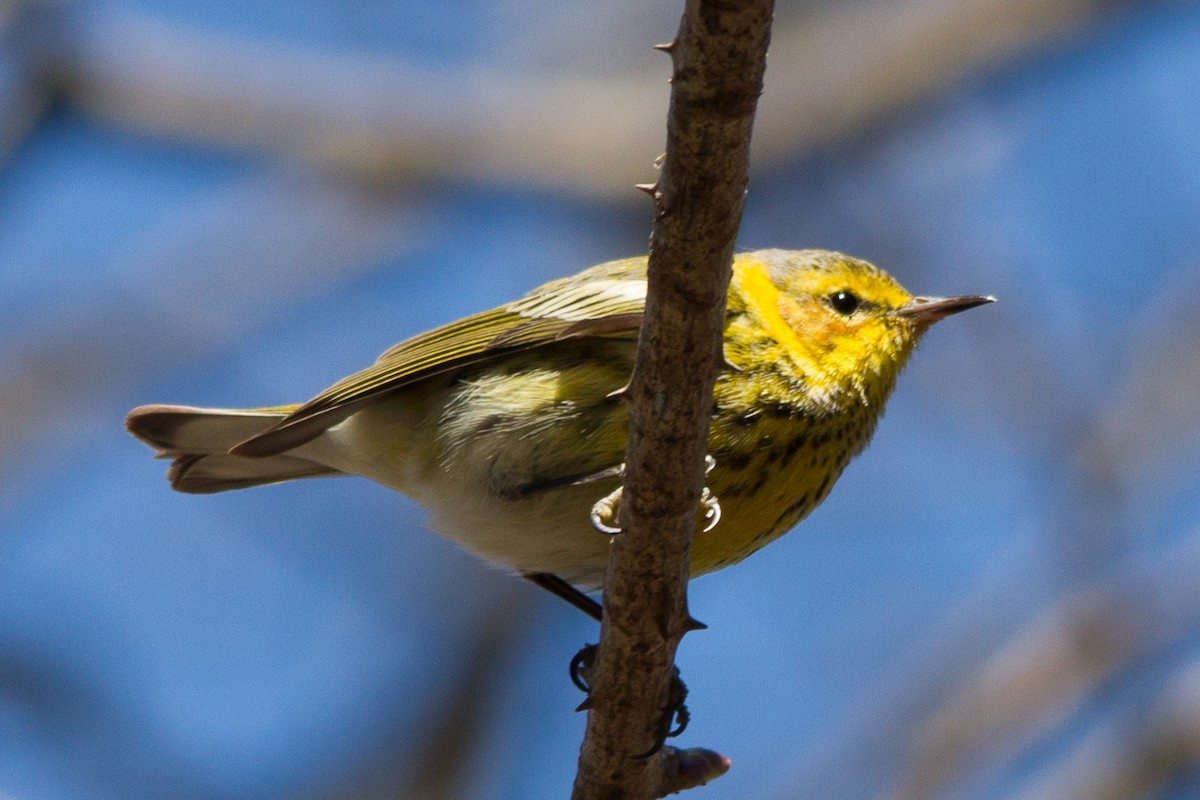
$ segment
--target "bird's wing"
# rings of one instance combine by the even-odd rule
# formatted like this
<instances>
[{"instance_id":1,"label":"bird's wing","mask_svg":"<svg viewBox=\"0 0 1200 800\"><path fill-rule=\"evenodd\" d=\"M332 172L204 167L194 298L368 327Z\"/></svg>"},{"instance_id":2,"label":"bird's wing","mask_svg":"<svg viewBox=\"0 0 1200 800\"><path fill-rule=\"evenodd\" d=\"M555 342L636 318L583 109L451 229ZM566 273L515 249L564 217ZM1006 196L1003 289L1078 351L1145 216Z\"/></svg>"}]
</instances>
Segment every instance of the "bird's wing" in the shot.
<instances>
[{"instance_id":1,"label":"bird's wing","mask_svg":"<svg viewBox=\"0 0 1200 800\"><path fill-rule=\"evenodd\" d=\"M381 395L431 377L503 357L515 350L525 350L567 340L593 336L636 336L640 326L646 291L644 258L608 263L547 284L509 305L479 313L413 337L386 350L373 365L337 382L269 428L229 450L236 456L261 457L283 453L311 440Z\"/></svg>"}]
</instances>

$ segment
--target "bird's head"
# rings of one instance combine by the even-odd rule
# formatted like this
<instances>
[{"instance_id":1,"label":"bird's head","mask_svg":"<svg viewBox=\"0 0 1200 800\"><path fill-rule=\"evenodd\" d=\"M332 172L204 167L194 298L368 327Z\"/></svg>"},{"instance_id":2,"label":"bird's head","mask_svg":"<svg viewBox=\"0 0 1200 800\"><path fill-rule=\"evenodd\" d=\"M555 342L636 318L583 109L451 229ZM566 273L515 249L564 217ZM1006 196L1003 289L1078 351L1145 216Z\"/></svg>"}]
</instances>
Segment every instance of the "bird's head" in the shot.
<instances>
[{"instance_id":1,"label":"bird's head","mask_svg":"<svg viewBox=\"0 0 1200 800\"><path fill-rule=\"evenodd\" d=\"M972 295L951 297L914 297L887 273L869 263L834 252L815 250L793 251L770 250L744 254L735 261L730 306L741 305L757 326L774 342L810 398L818 403L852 397L871 405L882 405L894 384L894 380L923 334L932 324L948 316L995 300L990 297Z\"/></svg>"}]
</instances>

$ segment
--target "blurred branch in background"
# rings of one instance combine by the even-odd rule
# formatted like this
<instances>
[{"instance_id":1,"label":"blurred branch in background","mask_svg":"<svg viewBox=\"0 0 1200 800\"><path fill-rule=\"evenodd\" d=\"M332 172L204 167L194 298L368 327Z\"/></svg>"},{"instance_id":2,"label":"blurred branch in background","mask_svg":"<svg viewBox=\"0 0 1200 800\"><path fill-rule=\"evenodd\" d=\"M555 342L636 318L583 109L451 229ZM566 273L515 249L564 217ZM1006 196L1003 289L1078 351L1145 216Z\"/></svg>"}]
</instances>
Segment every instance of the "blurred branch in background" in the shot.
<instances>
[{"instance_id":1,"label":"blurred branch in background","mask_svg":"<svg viewBox=\"0 0 1200 800\"><path fill-rule=\"evenodd\" d=\"M951 692L910 740L914 753L910 766L896 788L885 795L891 800L912 800L942 796L950 786L969 777L975 784L1053 733L1125 673L1166 650L1200 627L1200 586L1194 578L1200 571L1200 535L1198 531L1181 546L1164 552L1152 566L1136 565L1100 585L1067 594L998 651L955 692ZM1189 722L1200 728L1200 717Z\"/></svg>"},{"instance_id":2,"label":"blurred branch in background","mask_svg":"<svg viewBox=\"0 0 1200 800\"><path fill-rule=\"evenodd\" d=\"M52 104L57 94L51 79L55 70L56 56L60 55L60 37L64 22L59 5L39 2L23 3L15 1L0 6L0 164L7 160L13 150Z\"/></svg>"},{"instance_id":3,"label":"blurred branch in background","mask_svg":"<svg viewBox=\"0 0 1200 800\"><path fill-rule=\"evenodd\" d=\"M399 721L407 729L398 737L416 741L416 747L399 747L389 742L384 744L384 751L369 760L366 771L321 797L339 800L391 800L395 798L419 798L423 800L456 800L473 795L479 784L499 770L485 759L496 752L487 741L494 736L496 715L500 713L496 699L504 694L504 683L510 679L510 665L526 645L530 619L538 617L534 593L517 581L494 581L485 602L474 602L476 613L459 615L447 648L457 652L458 657L448 660L453 666L436 686L423 688L421 694L428 700L417 718Z\"/></svg>"},{"instance_id":4,"label":"blurred branch in background","mask_svg":"<svg viewBox=\"0 0 1200 800\"><path fill-rule=\"evenodd\" d=\"M1164 787L1200 766L1200 664L1194 662L1185 666L1145 710L1135 712L1123 726L1107 725L1091 735L1072 752L1055 764L1032 787L1014 796L1011 800L1147 800L1159 796Z\"/></svg>"},{"instance_id":5,"label":"blurred branch in background","mask_svg":"<svg viewBox=\"0 0 1200 800\"><path fill-rule=\"evenodd\" d=\"M89 428L78 423L90 414L109 412L95 407L96 396L130 385L147 373L209 354L271 319L271 314L372 267L385 257L421 243L420 210L402 195L382 196L351 185L261 170L250 181L224 187L143 232L88 271L101 274L107 270L159 277L122 286L118 292L97 292L84 277L64 288L55 311L30 320L0 368L0 470L0 510L22 491L30 457L48 457L40 430L73 419L70 430L87 437ZM59 251L38 254L49 262L63 257ZM78 444L65 437L62 446Z\"/></svg>"},{"instance_id":6,"label":"blurred branch in background","mask_svg":"<svg viewBox=\"0 0 1200 800\"><path fill-rule=\"evenodd\" d=\"M357 55L235 38L170 24L109 6L76 16L72 56L62 64L60 78L74 102L124 127L156 135L292 155L378 182L442 178L560 187L586 195L629 197L629 185L646 179L648 163L662 148L667 89L660 63L638 61L622 73L507 71L494 65L430 67L393 57ZM877 0L781 14L773 44L763 113L756 125L755 163L759 171L806 147L833 140L877 123L929 92L945 88L958 79L1077 30L1113 0Z\"/></svg>"},{"instance_id":7,"label":"blurred branch in background","mask_svg":"<svg viewBox=\"0 0 1200 800\"><path fill-rule=\"evenodd\" d=\"M1200 264L1181 269L1156 292L1132 328L1125 348L1123 373L1117 377L1096 420L1094 431L1082 441L1074 457L1084 470L1114 482L1127 491L1140 493L1178 490L1182 476L1179 461L1200 457L1200 320L1195 298L1200 297Z\"/></svg>"}]
</instances>

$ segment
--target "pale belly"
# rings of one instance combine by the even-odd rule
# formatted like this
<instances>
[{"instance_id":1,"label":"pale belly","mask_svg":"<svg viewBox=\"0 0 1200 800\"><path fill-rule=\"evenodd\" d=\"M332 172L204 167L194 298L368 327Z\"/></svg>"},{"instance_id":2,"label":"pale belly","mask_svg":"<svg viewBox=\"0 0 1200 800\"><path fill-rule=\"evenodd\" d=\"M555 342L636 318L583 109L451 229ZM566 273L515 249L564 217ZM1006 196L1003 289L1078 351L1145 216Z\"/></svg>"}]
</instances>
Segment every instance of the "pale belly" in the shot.
<instances>
[{"instance_id":1,"label":"pale belly","mask_svg":"<svg viewBox=\"0 0 1200 800\"><path fill-rule=\"evenodd\" d=\"M352 416L296 452L349 474L363 476L413 498L428 511L428 528L500 568L517 572L549 572L588 590L602 585L611 539L590 526L591 505L619 486L619 479L603 479L576 486L560 486L517 497L505 493L496 476L513 476L514 485L525 479L521 471L540 467L554 474L562 471L554 464L545 464L549 452L584 452L587 464L620 460L621 447L603 441L605 431L593 432L592 452L588 453L577 430L572 437L573 449L503 432L455 436L453 446L445 445L447 423L439 403L408 395L395 402L382 401ZM561 467L567 470L596 471L571 464Z\"/></svg>"},{"instance_id":2,"label":"pale belly","mask_svg":"<svg viewBox=\"0 0 1200 800\"><path fill-rule=\"evenodd\" d=\"M619 402L611 418L599 424L538 427L536 436L521 436L510 430L493 430L455 438L452 448L445 445L446 418L441 405L408 395L400 402L381 402L353 416L304 448L305 455L347 473L361 475L410 496L428 510L430 529L501 568L517 572L549 572L589 591L602 585L612 539L590 525L591 506L620 485L615 477L542 489L518 496L498 486L498 476L521 475L514 483L530 480L524 471L539 469L554 475L584 474L619 461L623 452L625 416ZM723 452L716 437L710 444L718 463L706 479L722 510L721 522L712 530L695 534L691 567L693 577L735 563L787 531L822 501L860 443L832 441L835 428L776 417L722 436ZM744 438L735 450L728 449L733 436Z\"/></svg>"}]
</instances>

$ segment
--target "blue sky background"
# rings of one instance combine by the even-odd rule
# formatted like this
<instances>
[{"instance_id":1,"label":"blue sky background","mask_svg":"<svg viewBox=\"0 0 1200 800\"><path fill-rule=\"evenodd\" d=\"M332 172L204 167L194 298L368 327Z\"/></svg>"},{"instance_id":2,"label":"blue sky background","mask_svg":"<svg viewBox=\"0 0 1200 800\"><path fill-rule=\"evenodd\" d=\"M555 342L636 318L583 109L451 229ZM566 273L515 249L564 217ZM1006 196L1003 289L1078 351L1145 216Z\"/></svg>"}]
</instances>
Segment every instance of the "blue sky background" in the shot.
<instances>
[{"instance_id":1,"label":"blue sky background","mask_svg":"<svg viewBox=\"0 0 1200 800\"><path fill-rule=\"evenodd\" d=\"M0 798L565 797L584 725L565 665L596 627L569 607L483 565L424 531L416 504L360 479L313 481L214 496L172 494L151 454L122 430L127 409L148 402L258 406L303 400L410 334L513 298L542 281L645 249L652 212L642 196L599 168L589 185L389 152L370 171L294 148L294 132L321 128L323 90L353 98L391 60L434 70L568 75L576 60L606 76L643 62L668 70L647 46L672 36L679 4L600 9L584 3L115 1L19 5L0 28L0 568ZM799 530L738 566L692 584L691 609L710 626L679 650L694 720L680 743L726 752L734 770L695 797L983 798L1092 797L1123 768L1151 763L1156 734L1193 743L1141 797L1195 797L1199 709L1200 423L1200 5L1156 2L1096 5L1070 30L962 73L860 126L756 160L740 246L838 249L875 261L920 294L994 293L1002 302L937 327L905 373L873 444ZM255 108L280 100L282 127L245 132L255 114L216 102L201 132L161 124L190 41L235 43L239 52L307 54ZM421 126L506 135L466 100L430 91ZM870 3L780 4L780 25L797 26ZM257 82L251 57L206 91L220 101ZM650 180L656 143L627 157ZM112 87L156 92L142 109Z\"/></svg>"}]
</instances>

